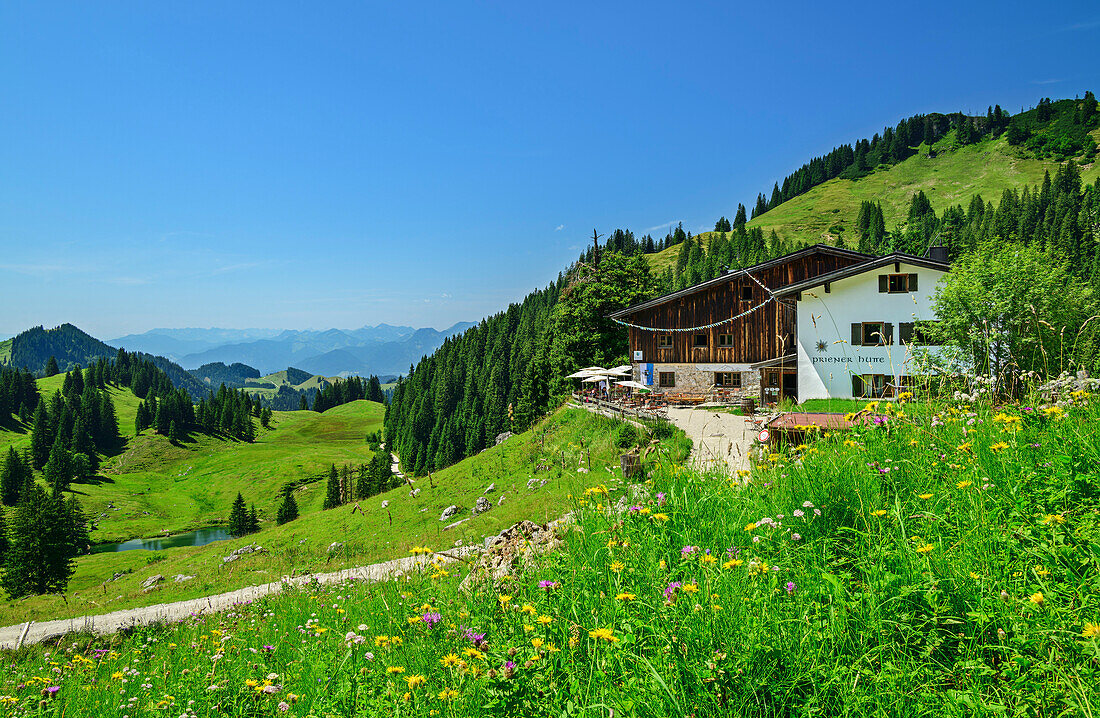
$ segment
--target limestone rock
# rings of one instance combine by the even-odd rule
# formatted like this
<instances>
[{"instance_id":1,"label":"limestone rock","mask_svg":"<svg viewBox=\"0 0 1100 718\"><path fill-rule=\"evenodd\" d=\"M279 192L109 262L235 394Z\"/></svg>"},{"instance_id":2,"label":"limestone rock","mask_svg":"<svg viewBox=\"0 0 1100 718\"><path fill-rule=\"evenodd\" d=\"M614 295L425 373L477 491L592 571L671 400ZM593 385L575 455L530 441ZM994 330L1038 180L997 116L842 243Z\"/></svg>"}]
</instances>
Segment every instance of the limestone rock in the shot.
<instances>
[{"instance_id":1,"label":"limestone rock","mask_svg":"<svg viewBox=\"0 0 1100 718\"><path fill-rule=\"evenodd\" d=\"M460 508L456 505L451 505L444 509L441 515L439 520L443 521L455 515L460 512Z\"/></svg>"},{"instance_id":2,"label":"limestone rock","mask_svg":"<svg viewBox=\"0 0 1100 718\"><path fill-rule=\"evenodd\" d=\"M193 575L178 574L174 576L173 581L177 583L185 582L186 581L192 580L196 577Z\"/></svg>"},{"instance_id":3,"label":"limestone rock","mask_svg":"<svg viewBox=\"0 0 1100 718\"><path fill-rule=\"evenodd\" d=\"M452 523L445 526L443 530L449 530L458 526L464 523L469 520L469 518L465 518L458 521Z\"/></svg>"},{"instance_id":4,"label":"limestone rock","mask_svg":"<svg viewBox=\"0 0 1100 718\"><path fill-rule=\"evenodd\" d=\"M495 437L494 445L498 445L515 435L509 431L500 434Z\"/></svg>"},{"instance_id":5,"label":"limestone rock","mask_svg":"<svg viewBox=\"0 0 1100 718\"><path fill-rule=\"evenodd\" d=\"M487 538L484 544L485 550L469 574L463 581L460 587L467 590L479 581L488 580L498 581L512 574L521 561L526 564L534 561L538 556L558 549L563 545L552 525L539 525L529 521L521 521L498 534Z\"/></svg>"},{"instance_id":6,"label":"limestone rock","mask_svg":"<svg viewBox=\"0 0 1100 718\"><path fill-rule=\"evenodd\" d=\"M232 551L230 554L223 558L223 564L235 561L246 555L256 553L266 553L266 549L256 544L249 544Z\"/></svg>"},{"instance_id":7,"label":"limestone rock","mask_svg":"<svg viewBox=\"0 0 1100 718\"><path fill-rule=\"evenodd\" d=\"M492 504L489 500L482 496L477 498L475 505L472 510L472 513L476 515L488 511L492 508Z\"/></svg>"},{"instance_id":8,"label":"limestone rock","mask_svg":"<svg viewBox=\"0 0 1100 718\"><path fill-rule=\"evenodd\" d=\"M327 552L332 553L343 549L345 545L344 542L332 542L328 547Z\"/></svg>"},{"instance_id":9,"label":"limestone rock","mask_svg":"<svg viewBox=\"0 0 1100 718\"><path fill-rule=\"evenodd\" d=\"M495 482L489 485L483 492L483 494L487 494L492 493L495 491Z\"/></svg>"},{"instance_id":10,"label":"limestone rock","mask_svg":"<svg viewBox=\"0 0 1100 718\"><path fill-rule=\"evenodd\" d=\"M156 574L144 580L141 585L143 592L151 590L158 584L164 580L164 576L160 574Z\"/></svg>"}]
</instances>

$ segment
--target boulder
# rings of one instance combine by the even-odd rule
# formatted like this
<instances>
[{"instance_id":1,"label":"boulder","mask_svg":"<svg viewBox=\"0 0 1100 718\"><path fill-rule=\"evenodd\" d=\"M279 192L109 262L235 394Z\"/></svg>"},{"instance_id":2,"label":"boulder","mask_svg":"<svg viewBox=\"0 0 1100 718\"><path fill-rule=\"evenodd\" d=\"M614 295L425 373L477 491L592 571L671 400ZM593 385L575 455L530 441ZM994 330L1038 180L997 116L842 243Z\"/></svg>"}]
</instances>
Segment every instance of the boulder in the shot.
<instances>
[{"instance_id":1,"label":"boulder","mask_svg":"<svg viewBox=\"0 0 1100 718\"><path fill-rule=\"evenodd\" d=\"M328 547L327 552L332 553L343 549L345 545L344 542L332 542Z\"/></svg>"},{"instance_id":2,"label":"boulder","mask_svg":"<svg viewBox=\"0 0 1100 718\"><path fill-rule=\"evenodd\" d=\"M164 576L160 574L156 574L144 580L141 585L143 591L148 591L154 588L158 584L164 580Z\"/></svg>"},{"instance_id":3,"label":"boulder","mask_svg":"<svg viewBox=\"0 0 1100 718\"><path fill-rule=\"evenodd\" d=\"M452 523L445 526L443 530L449 530L458 526L464 523L469 520L469 518L465 518L458 521Z\"/></svg>"},{"instance_id":4,"label":"boulder","mask_svg":"<svg viewBox=\"0 0 1100 718\"><path fill-rule=\"evenodd\" d=\"M483 496L477 498L475 505L472 510L472 513L476 515L489 511L492 507L492 503Z\"/></svg>"},{"instance_id":5,"label":"boulder","mask_svg":"<svg viewBox=\"0 0 1100 718\"><path fill-rule=\"evenodd\" d=\"M173 581L177 583L185 582L186 581L192 580L196 577L193 575L178 574L174 576Z\"/></svg>"},{"instance_id":6,"label":"boulder","mask_svg":"<svg viewBox=\"0 0 1100 718\"><path fill-rule=\"evenodd\" d=\"M456 505L451 505L444 509L441 515L439 520L443 521L455 515L460 512L460 508Z\"/></svg>"},{"instance_id":7,"label":"boulder","mask_svg":"<svg viewBox=\"0 0 1100 718\"><path fill-rule=\"evenodd\" d=\"M233 551L225 557L223 559L223 564L235 561L246 555L254 553L266 553L266 549L256 544L251 544L239 548Z\"/></svg>"},{"instance_id":8,"label":"boulder","mask_svg":"<svg viewBox=\"0 0 1100 718\"><path fill-rule=\"evenodd\" d=\"M420 494L421 490L420 488L415 488L409 492L409 497L411 498L415 498Z\"/></svg>"},{"instance_id":9,"label":"boulder","mask_svg":"<svg viewBox=\"0 0 1100 718\"><path fill-rule=\"evenodd\" d=\"M483 492L483 494L487 494L492 493L495 491L495 482L489 485Z\"/></svg>"},{"instance_id":10,"label":"boulder","mask_svg":"<svg viewBox=\"0 0 1100 718\"><path fill-rule=\"evenodd\" d=\"M523 564L530 564L540 555L556 550L563 545L555 530L561 527L561 521L541 526L528 521L522 521L506 529L497 535L488 537L484 542L485 549L474 568L459 586L464 589L470 589L474 584L484 580L500 581L511 575Z\"/></svg>"},{"instance_id":11,"label":"boulder","mask_svg":"<svg viewBox=\"0 0 1100 718\"><path fill-rule=\"evenodd\" d=\"M495 437L494 445L498 445L515 435L509 431L500 434Z\"/></svg>"}]
</instances>

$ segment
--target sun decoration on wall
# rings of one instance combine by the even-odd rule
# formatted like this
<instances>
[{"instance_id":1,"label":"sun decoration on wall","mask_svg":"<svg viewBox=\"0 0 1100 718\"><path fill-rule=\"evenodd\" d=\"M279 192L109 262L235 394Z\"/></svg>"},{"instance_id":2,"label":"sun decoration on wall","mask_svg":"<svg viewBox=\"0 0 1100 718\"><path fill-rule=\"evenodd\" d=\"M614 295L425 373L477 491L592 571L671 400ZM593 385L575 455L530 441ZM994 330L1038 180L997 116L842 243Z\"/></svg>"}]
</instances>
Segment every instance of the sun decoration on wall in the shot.
<instances>
[{"instance_id":1,"label":"sun decoration on wall","mask_svg":"<svg viewBox=\"0 0 1100 718\"><path fill-rule=\"evenodd\" d=\"M816 350L820 353L824 353L827 349L827 345L825 341L818 340L816 344Z\"/></svg>"}]
</instances>

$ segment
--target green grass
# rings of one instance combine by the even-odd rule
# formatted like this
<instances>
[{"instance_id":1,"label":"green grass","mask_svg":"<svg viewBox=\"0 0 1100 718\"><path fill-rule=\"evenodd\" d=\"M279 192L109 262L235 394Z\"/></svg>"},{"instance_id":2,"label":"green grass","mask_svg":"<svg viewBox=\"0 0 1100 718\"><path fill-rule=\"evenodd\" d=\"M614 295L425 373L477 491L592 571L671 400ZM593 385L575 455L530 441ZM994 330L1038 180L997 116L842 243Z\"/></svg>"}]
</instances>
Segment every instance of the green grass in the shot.
<instances>
[{"instance_id":1,"label":"green grass","mask_svg":"<svg viewBox=\"0 0 1100 718\"><path fill-rule=\"evenodd\" d=\"M154 553L141 550L79 557L66 597L42 596L0 604L0 624L96 613L206 595L273 580L293 572L335 570L407 555L409 547L424 544L444 549L458 541L475 542L522 519L545 521L558 517L570 506L569 496L595 477L605 483L614 478L608 467L617 467L620 451L609 436L620 423L579 409L563 408L531 430L415 483L422 493L412 499L406 487L360 502L362 513L352 514L353 505L323 512L324 481L295 490L302 517L281 527L266 519L259 534L196 548L176 548ZM370 402L353 402L323 413L293 412L306 417L291 427L282 425L253 445L234 445L203 462L210 447L203 443L185 459L159 443L148 452L149 471L128 476L126 486L112 485L97 500L112 498L128 517L128 527L153 528L169 520L184 529L224 518L237 489L254 498L265 519L272 517L277 499L275 488L283 482L278 467L302 465L305 471L325 468L342 453L359 451L342 442L356 440L365 452L361 437L380 420L366 420L361 407L374 411ZM494 482L493 509L445 533L444 525L470 516L475 499ZM194 581L168 584L153 593L141 594L140 582L156 573L195 575ZM257 541L270 552L222 567L221 559L235 547ZM465 510L448 522L439 521L440 513L453 503ZM689 449L675 436L665 441L684 459ZM108 584L103 583L115 573L129 568L134 573ZM344 549L331 555L326 548L336 541L345 543ZM165 512L165 518L142 517L142 510ZM547 480L546 485L528 489L530 479ZM176 474L184 466L197 467L184 478ZM109 526L112 519L102 522L96 538ZM383 499L390 501L388 511L380 508ZM256 486L268 487L259 496Z\"/></svg>"},{"instance_id":2,"label":"green grass","mask_svg":"<svg viewBox=\"0 0 1100 718\"><path fill-rule=\"evenodd\" d=\"M700 475L665 461L654 467L640 511L615 512L600 488L574 498L577 527L564 533L565 547L496 584L486 583L467 593L457 588L462 571L410 577L383 585L345 585L292 591L224 614L105 638L88 638L26 649L5 663L0 680L13 702L39 715L132 715L131 698L150 712L159 702L174 715L190 703L195 714L248 715L297 715L533 715L978 716L1093 715L1100 673L1100 515L1095 511L1100 481L1089 469L1100 461L1100 405L1081 402L1046 412L1011 406L927 405L923 414L818 440L801 453L784 452L755 468L746 484ZM487 640L477 652L463 630L468 627ZM45 685L61 686L56 696L38 708ZM609 482L589 475L589 487ZM434 627L421 617L438 612Z\"/></svg>"},{"instance_id":3,"label":"green grass","mask_svg":"<svg viewBox=\"0 0 1100 718\"><path fill-rule=\"evenodd\" d=\"M327 378L316 374L300 384L292 384L287 377L288 373L285 369L259 378L246 380L245 389L251 394L258 395L270 398L277 394L279 388L284 385L296 390L320 389L323 383L333 383L337 378ZM273 384L275 388L268 388L260 386L268 383Z\"/></svg>"},{"instance_id":4,"label":"green grass","mask_svg":"<svg viewBox=\"0 0 1100 718\"><path fill-rule=\"evenodd\" d=\"M1041 185L1044 171L1055 174L1059 163L1039 160L1008 144L1004 137L950 150L951 138L937 142L938 155L931 159L921 152L896 165L876 171L858 180L836 179L830 180L750 221L748 227L761 227L767 236L774 229L780 237L795 239L805 244L824 242L832 244L840 234L851 247L857 239L854 229L861 201L881 202L888 231L905 221L912 195L923 190L938 214L947 207L961 204L965 209L973 195L979 194L987 201L998 203L1004 189ZM647 256L654 272L661 272L675 264L681 247L675 246ZM1089 183L1100 176L1100 161L1082 170L1082 180ZM703 247L708 246L711 231L696 236ZM1091 133L1100 141L1100 130Z\"/></svg>"},{"instance_id":5,"label":"green grass","mask_svg":"<svg viewBox=\"0 0 1100 718\"><path fill-rule=\"evenodd\" d=\"M11 358L11 353L14 341L13 337L2 341L0 341L0 364L5 364L9 362Z\"/></svg>"}]
</instances>

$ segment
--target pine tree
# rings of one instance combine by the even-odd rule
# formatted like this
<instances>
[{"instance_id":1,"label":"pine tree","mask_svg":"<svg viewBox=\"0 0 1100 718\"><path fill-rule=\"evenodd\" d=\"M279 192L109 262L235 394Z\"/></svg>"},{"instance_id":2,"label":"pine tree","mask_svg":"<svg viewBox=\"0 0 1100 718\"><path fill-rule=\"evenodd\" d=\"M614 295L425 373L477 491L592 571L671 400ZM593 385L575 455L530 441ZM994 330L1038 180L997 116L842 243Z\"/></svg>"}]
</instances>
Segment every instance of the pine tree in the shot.
<instances>
[{"instance_id":1,"label":"pine tree","mask_svg":"<svg viewBox=\"0 0 1100 718\"><path fill-rule=\"evenodd\" d=\"M340 505L340 481L334 463L330 468L326 490L326 496L323 505L324 510L336 508Z\"/></svg>"},{"instance_id":2,"label":"pine tree","mask_svg":"<svg viewBox=\"0 0 1100 718\"><path fill-rule=\"evenodd\" d=\"M51 355L47 361L44 371L44 377L51 377L61 373L55 357Z\"/></svg>"},{"instance_id":3,"label":"pine tree","mask_svg":"<svg viewBox=\"0 0 1100 718\"><path fill-rule=\"evenodd\" d=\"M260 529L260 525L258 515L254 504L251 504L248 516L248 524L247 522L248 533L257 533Z\"/></svg>"},{"instance_id":4,"label":"pine tree","mask_svg":"<svg viewBox=\"0 0 1100 718\"><path fill-rule=\"evenodd\" d=\"M170 421L168 435L169 441L175 444L178 444L180 440L180 433L177 422L174 419Z\"/></svg>"},{"instance_id":5,"label":"pine tree","mask_svg":"<svg viewBox=\"0 0 1100 718\"><path fill-rule=\"evenodd\" d=\"M299 402L298 411L305 411L309 409L307 398L304 392L299 395Z\"/></svg>"},{"instance_id":6,"label":"pine tree","mask_svg":"<svg viewBox=\"0 0 1100 718\"><path fill-rule=\"evenodd\" d=\"M74 570L72 537L73 533L71 518L60 495L50 495L36 483L28 483L19 504L10 520L9 535L12 543L7 553L2 581L5 591L13 598L34 594L64 591Z\"/></svg>"},{"instance_id":7,"label":"pine tree","mask_svg":"<svg viewBox=\"0 0 1100 718\"><path fill-rule=\"evenodd\" d=\"M745 205L739 203L733 226L733 230L743 229L747 222L746 211Z\"/></svg>"},{"instance_id":8,"label":"pine tree","mask_svg":"<svg viewBox=\"0 0 1100 718\"><path fill-rule=\"evenodd\" d=\"M0 566L3 565L9 547L6 523L6 518L4 513L3 506L0 506Z\"/></svg>"},{"instance_id":9,"label":"pine tree","mask_svg":"<svg viewBox=\"0 0 1100 718\"><path fill-rule=\"evenodd\" d=\"M74 555L84 555L90 551L91 541L87 525L87 521L81 505L74 494L65 502L65 506L68 522L69 539Z\"/></svg>"},{"instance_id":10,"label":"pine tree","mask_svg":"<svg viewBox=\"0 0 1100 718\"><path fill-rule=\"evenodd\" d=\"M235 537L239 537L248 533L249 518L244 500L241 494L239 493L232 504L228 522L228 531L231 536Z\"/></svg>"},{"instance_id":11,"label":"pine tree","mask_svg":"<svg viewBox=\"0 0 1100 718\"><path fill-rule=\"evenodd\" d=\"M282 525L298 518L298 507L292 491L287 491L283 501L278 509L277 518L277 524Z\"/></svg>"}]
</instances>

